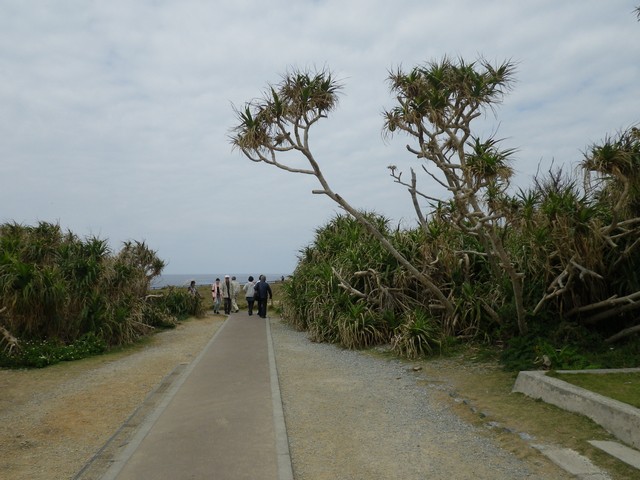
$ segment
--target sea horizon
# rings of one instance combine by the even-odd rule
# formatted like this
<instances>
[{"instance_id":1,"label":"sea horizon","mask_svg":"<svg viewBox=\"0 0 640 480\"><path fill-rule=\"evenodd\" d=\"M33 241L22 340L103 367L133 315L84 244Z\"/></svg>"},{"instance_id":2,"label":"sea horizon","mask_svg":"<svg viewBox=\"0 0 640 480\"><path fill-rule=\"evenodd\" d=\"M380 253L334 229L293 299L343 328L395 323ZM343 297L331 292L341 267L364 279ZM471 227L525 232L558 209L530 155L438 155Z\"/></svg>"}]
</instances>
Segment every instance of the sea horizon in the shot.
<instances>
[{"instance_id":1,"label":"sea horizon","mask_svg":"<svg viewBox=\"0 0 640 480\"><path fill-rule=\"evenodd\" d=\"M249 276L253 276L256 280L260 273L256 274L250 273L215 273L211 274L162 274L153 280L151 286L153 288L162 288L167 286L184 287L188 286L193 279L197 285L211 285L217 277L222 281L225 275L236 276L237 281L243 284L247 282ZM284 277L286 278L291 273L264 273L268 282L279 281Z\"/></svg>"}]
</instances>

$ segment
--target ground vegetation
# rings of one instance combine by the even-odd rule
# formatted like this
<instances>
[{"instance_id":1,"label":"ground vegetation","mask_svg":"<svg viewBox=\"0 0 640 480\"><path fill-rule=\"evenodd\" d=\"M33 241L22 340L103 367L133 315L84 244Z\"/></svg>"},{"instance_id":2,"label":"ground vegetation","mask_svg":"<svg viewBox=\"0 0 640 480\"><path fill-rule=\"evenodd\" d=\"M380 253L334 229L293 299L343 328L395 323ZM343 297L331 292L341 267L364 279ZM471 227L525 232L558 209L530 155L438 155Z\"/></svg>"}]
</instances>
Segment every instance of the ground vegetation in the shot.
<instances>
[{"instance_id":1,"label":"ground vegetation","mask_svg":"<svg viewBox=\"0 0 640 480\"><path fill-rule=\"evenodd\" d=\"M72 360L103 352L110 348L132 343L158 328L174 327L178 319L202 313L201 300L182 291L170 289L162 292L150 292L151 281L161 273L165 263L144 242L126 241L118 252L112 252L107 241L96 237L81 238L55 224L41 222L33 226L10 223L0 224L0 365L13 367L30 366L41 367L64 360Z\"/></svg>"}]
</instances>

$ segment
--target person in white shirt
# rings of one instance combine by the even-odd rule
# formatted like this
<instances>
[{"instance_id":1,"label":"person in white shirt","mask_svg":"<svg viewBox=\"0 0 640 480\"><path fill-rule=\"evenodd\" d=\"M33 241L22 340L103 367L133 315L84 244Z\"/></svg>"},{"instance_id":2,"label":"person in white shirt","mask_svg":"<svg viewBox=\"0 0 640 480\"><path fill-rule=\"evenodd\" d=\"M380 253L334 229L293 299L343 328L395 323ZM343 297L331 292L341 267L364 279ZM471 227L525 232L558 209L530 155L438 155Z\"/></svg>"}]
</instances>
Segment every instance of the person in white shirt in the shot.
<instances>
[{"instance_id":1,"label":"person in white shirt","mask_svg":"<svg viewBox=\"0 0 640 480\"><path fill-rule=\"evenodd\" d=\"M231 307L231 311L234 312L238 312L239 308L237 302L237 296L241 288L240 283L236 280L236 276L232 276L231 278L232 290L231 303L232 303Z\"/></svg>"},{"instance_id":2,"label":"person in white shirt","mask_svg":"<svg viewBox=\"0 0 640 480\"><path fill-rule=\"evenodd\" d=\"M253 315L254 297L254 290L255 284L253 276L249 276L248 281L243 287L248 306L248 315Z\"/></svg>"}]
</instances>

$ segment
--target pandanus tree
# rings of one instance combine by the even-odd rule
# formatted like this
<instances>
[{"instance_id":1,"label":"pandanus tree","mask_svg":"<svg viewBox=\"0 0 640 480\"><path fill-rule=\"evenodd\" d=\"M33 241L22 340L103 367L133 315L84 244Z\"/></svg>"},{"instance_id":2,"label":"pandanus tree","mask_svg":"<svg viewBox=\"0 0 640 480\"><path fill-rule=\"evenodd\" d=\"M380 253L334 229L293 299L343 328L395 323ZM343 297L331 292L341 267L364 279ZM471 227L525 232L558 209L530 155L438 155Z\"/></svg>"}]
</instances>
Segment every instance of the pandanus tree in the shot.
<instances>
[{"instance_id":1,"label":"pandanus tree","mask_svg":"<svg viewBox=\"0 0 640 480\"><path fill-rule=\"evenodd\" d=\"M482 59L468 64L463 60L454 61L446 57L442 60L414 68L408 72L398 70L390 74L389 83L397 105L386 111L384 130L389 135L405 133L413 141L405 148L422 162L421 169L450 194L450 199L440 199L418 188L416 171L411 169L411 181L405 181L395 166L389 167L394 181L408 187L419 222L426 230L428 217L446 201L449 206L449 219L465 235L477 238L483 251L453 252L461 259L470 255L486 257L495 276L506 275L511 286L520 334L527 332L526 312L523 298L524 274L517 268L517 263L503 241L506 220L502 206L512 173L509 162L514 150L501 148L500 141L494 138L483 139L473 135L471 123L500 102L512 85L515 66L509 61L495 66ZM429 212L424 213L421 203L432 207Z\"/></svg>"},{"instance_id":2,"label":"pandanus tree","mask_svg":"<svg viewBox=\"0 0 640 480\"><path fill-rule=\"evenodd\" d=\"M374 237L429 291L449 316L455 315L455 309L450 300L428 275L419 270L396 249L385 235L363 214L332 189L310 147L310 129L320 120L327 117L337 106L339 92L343 86L327 70L317 72L296 71L284 76L279 84L270 86L262 98L248 102L243 109L236 109L238 125L232 129L231 143L253 162L264 162L289 172L315 176L322 188L313 191L314 194L324 194L355 218ZM299 153L296 159L284 158L287 153Z\"/></svg>"},{"instance_id":3,"label":"pandanus tree","mask_svg":"<svg viewBox=\"0 0 640 480\"><path fill-rule=\"evenodd\" d=\"M512 81L514 66L508 62L496 67L484 61L468 64L446 59L416 68L407 74L399 71L390 75L391 88L396 94L397 106L385 113L385 130L389 133L403 131L416 139L416 145L408 147L409 151L425 161L430 161L438 167L444 176L444 180L439 180L452 194L455 207L455 223L466 231L480 238L496 268L502 268L511 280L516 301L520 331L526 332L525 312L522 303L522 275L516 269L506 249L502 246L498 229L500 218L491 208L491 198L499 196L506 186L511 171L506 162L512 151L500 149L495 139L482 140L472 137L470 124L488 108L499 102ZM383 233L358 210L332 189L310 147L310 128L336 108L341 85L327 70L317 72L294 71L284 76L279 84L270 86L262 97L235 109L238 123L232 130L231 143L253 162L263 162L290 172L315 176L321 187L312 193L326 195L361 223L407 271L429 291L433 299L450 320L457 315L448 289L435 283L432 277L401 254ZM420 224L426 225L428 214L422 212L419 201L431 198L418 190L414 171L409 185ZM391 166L394 178L402 184L401 174Z\"/></svg>"},{"instance_id":4,"label":"pandanus tree","mask_svg":"<svg viewBox=\"0 0 640 480\"><path fill-rule=\"evenodd\" d=\"M113 255L106 240L93 237L82 239L70 232L65 232L59 225L41 222L36 226L26 226L15 223L0 224L0 349L8 345L14 350L18 338L25 340L49 339L63 342L72 342L89 333L100 335L110 344L125 343L149 327L146 319L135 315L142 311L152 279L161 273L165 263L143 242L126 242L120 252ZM127 338L119 336L120 332L134 332Z\"/></svg>"},{"instance_id":5,"label":"pandanus tree","mask_svg":"<svg viewBox=\"0 0 640 480\"><path fill-rule=\"evenodd\" d=\"M566 315L579 317L587 325L601 324L614 319L624 319L626 327L606 340L612 342L640 331L640 324L635 313L640 309L640 279L638 272L640 260L640 129L632 127L615 136L607 138L601 143L593 146L586 152L582 166L585 172L587 192L597 199L603 213L589 224L590 242L598 251L590 251L582 257L588 268L581 267L579 278L593 278L600 286L594 294L580 303L576 302Z\"/></svg>"}]
</instances>

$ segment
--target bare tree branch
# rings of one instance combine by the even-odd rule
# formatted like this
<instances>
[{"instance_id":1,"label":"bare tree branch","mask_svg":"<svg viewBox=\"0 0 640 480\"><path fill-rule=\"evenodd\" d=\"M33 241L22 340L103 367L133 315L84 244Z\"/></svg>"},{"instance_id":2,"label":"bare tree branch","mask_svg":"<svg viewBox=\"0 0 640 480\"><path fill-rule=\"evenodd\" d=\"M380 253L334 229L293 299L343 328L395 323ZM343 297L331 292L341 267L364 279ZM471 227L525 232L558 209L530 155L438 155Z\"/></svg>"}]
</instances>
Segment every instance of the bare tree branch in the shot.
<instances>
[{"instance_id":1,"label":"bare tree branch","mask_svg":"<svg viewBox=\"0 0 640 480\"><path fill-rule=\"evenodd\" d=\"M584 306L575 308L567 312L567 316L571 316L603 308L611 309L606 312L592 316L585 320L585 323L592 324L600 320L620 313L624 311L635 309L640 307L640 302L636 301L640 299L640 291L621 297L615 295L605 300Z\"/></svg>"},{"instance_id":2,"label":"bare tree branch","mask_svg":"<svg viewBox=\"0 0 640 480\"><path fill-rule=\"evenodd\" d=\"M640 325L635 325L635 326L627 328L607 338L604 342L607 344L613 343L624 338L632 335L636 333L640 332Z\"/></svg>"}]
</instances>

